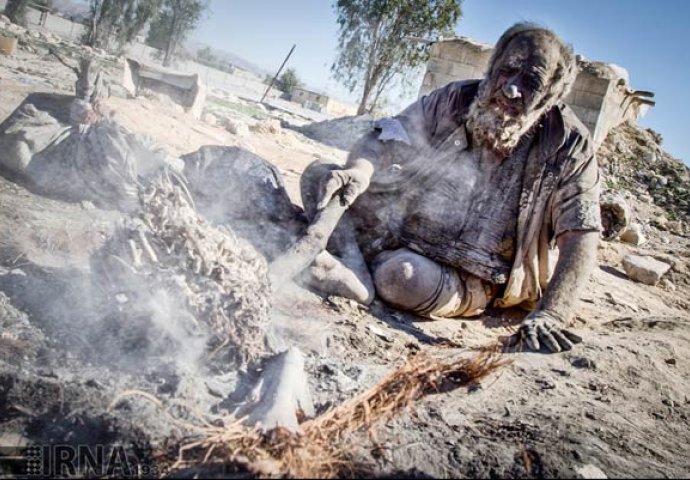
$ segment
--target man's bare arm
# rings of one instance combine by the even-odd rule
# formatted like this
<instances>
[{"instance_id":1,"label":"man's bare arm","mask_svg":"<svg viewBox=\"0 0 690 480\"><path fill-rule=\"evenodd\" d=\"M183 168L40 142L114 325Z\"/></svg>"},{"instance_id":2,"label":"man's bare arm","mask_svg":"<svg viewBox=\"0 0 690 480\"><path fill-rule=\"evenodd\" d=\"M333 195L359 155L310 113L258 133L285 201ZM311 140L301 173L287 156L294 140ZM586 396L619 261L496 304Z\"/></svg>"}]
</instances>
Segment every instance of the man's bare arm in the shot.
<instances>
[{"instance_id":1,"label":"man's bare arm","mask_svg":"<svg viewBox=\"0 0 690 480\"><path fill-rule=\"evenodd\" d=\"M348 158L346 164L342 170L333 170L324 181L321 191L321 195L316 209L323 209L334 195L340 194L345 205L350 205L368 188L374 172L374 164L383 147L373 134L369 134L357 143Z\"/></svg>"},{"instance_id":2,"label":"man's bare arm","mask_svg":"<svg viewBox=\"0 0 690 480\"><path fill-rule=\"evenodd\" d=\"M531 349L538 350L543 343L551 352L558 352L571 349L574 343L578 343L581 339L565 329L573 315L581 293L596 264L597 248L599 237L599 232L583 232L573 231L562 234L558 239L559 257L554 274L536 310L526 318L521 327L521 334Z\"/></svg>"}]
</instances>

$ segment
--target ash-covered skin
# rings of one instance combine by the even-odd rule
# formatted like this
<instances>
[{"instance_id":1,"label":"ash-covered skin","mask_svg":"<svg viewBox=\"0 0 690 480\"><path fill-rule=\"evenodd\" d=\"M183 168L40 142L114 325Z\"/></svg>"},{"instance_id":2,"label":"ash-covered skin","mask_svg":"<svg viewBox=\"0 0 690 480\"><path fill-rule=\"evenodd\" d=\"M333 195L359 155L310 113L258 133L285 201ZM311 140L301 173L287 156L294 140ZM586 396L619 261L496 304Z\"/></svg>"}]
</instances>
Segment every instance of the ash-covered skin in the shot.
<instances>
[{"instance_id":1,"label":"ash-covered skin","mask_svg":"<svg viewBox=\"0 0 690 480\"><path fill-rule=\"evenodd\" d=\"M501 158L508 158L520 142L567 93L576 76L576 66L572 50L550 31L530 24L519 24L506 31L499 41L491 61L487 77L481 84L479 91L467 114L467 128L476 147L486 150ZM535 311L526 318L515 341L522 339L528 347L536 350L543 346L552 352L571 349L581 339L564 329L573 314L580 290L589 277L595 262L598 232L584 231L567 231L557 238L560 256L553 275ZM368 187L375 171L374 162L361 156L351 155L344 169L333 172L321 179L322 197L316 200L319 206L326 204L334 194L340 194L343 201L351 205ZM415 298L433 298L438 292L438 279L443 265L430 269L426 257L418 256L423 265L415 265L414 255L406 255L400 270L412 272L411 276L400 275L406 286L415 285ZM376 292L385 291L385 300L394 305L409 305L410 293L404 288L394 288L376 284ZM374 279L385 277L389 283L396 279L377 274L377 265L375 261L372 267ZM367 282L362 279L353 290ZM358 299L362 297L354 294L350 298ZM369 147L368 152L377 150Z\"/></svg>"},{"instance_id":2,"label":"ash-covered skin","mask_svg":"<svg viewBox=\"0 0 690 480\"><path fill-rule=\"evenodd\" d=\"M496 46L486 80L482 82L478 95L469 112L468 122L473 138L485 147L504 157L509 156L520 140L539 119L563 97L572 84L576 75L576 68L571 55L554 34L544 30L525 30L519 26L507 31Z\"/></svg>"}]
</instances>

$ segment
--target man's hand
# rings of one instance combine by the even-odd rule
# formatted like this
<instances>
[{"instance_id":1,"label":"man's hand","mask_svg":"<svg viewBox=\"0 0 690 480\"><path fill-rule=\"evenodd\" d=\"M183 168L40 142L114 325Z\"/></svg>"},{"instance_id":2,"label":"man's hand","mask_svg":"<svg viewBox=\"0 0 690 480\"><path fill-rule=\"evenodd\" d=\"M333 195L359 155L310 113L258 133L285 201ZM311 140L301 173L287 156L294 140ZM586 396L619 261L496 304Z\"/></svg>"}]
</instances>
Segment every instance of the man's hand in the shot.
<instances>
[{"instance_id":1,"label":"man's hand","mask_svg":"<svg viewBox=\"0 0 690 480\"><path fill-rule=\"evenodd\" d=\"M336 194L340 194L344 205L348 206L352 205L358 196L364 192L369 186L371 173L366 170L358 168L350 168L348 169L331 171L324 179L321 189L321 196L316 208L320 210L326 207L330 201Z\"/></svg>"},{"instance_id":2,"label":"man's hand","mask_svg":"<svg viewBox=\"0 0 690 480\"><path fill-rule=\"evenodd\" d=\"M572 349L575 344L582 342L582 338L565 329L562 321L547 311L545 310L537 310L525 318L520 328L519 336L526 342L529 348L535 351L539 350L542 344L552 353L556 353Z\"/></svg>"}]
</instances>

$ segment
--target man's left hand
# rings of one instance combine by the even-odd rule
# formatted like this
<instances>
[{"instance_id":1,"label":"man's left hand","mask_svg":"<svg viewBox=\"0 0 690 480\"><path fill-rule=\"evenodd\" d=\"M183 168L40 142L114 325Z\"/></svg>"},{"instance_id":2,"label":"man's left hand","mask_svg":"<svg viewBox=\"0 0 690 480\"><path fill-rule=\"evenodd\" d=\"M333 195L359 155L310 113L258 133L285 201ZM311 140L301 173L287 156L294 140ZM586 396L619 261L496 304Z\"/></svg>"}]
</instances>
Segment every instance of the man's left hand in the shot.
<instances>
[{"instance_id":1,"label":"man's left hand","mask_svg":"<svg viewBox=\"0 0 690 480\"><path fill-rule=\"evenodd\" d=\"M556 353L572 349L575 344L582 342L582 338L564 328L564 323L552 314L545 310L537 310L526 317L522 324L518 335L526 342L528 347L535 351L539 351L542 344L552 353Z\"/></svg>"}]
</instances>

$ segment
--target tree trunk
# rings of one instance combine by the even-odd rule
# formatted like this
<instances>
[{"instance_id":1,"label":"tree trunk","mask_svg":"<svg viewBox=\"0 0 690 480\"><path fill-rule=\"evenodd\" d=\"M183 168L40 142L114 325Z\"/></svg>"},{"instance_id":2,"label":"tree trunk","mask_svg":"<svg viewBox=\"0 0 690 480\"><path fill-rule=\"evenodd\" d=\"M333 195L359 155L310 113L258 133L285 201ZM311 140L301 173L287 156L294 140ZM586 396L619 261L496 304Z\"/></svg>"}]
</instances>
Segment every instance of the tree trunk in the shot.
<instances>
[{"instance_id":1,"label":"tree trunk","mask_svg":"<svg viewBox=\"0 0 690 480\"><path fill-rule=\"evenodd\" d=\"M5 10L5 14L9 19L12 23L26 27L27 25L27 19L26 17L29 0L8 0Z\"/></svg>"},{"instance_id":2,"label":"tree trunk","mask_svg":"<svg viewBox=\"0 0 690 480\"><path fill-rule=\"evenodd\" d=\"M367 111L366 105L371 91L371 88L367 82L365 85L361 100L359 106L358 105L357 115L363 115L368 112Z\"/></svg>"},{"instance_id":3,"label":"tree trunk","mask_svg":"<svg viewBox=\"0 0 690 480\"><path fill-rule=\"evenodd\" d=\"M168 40L166 46L163 64L166 67L170 66L173 54L175 43L176 30L177 18L177 13L174 13L171 22L169 32Z\"/></svg>"}]
</instances>

